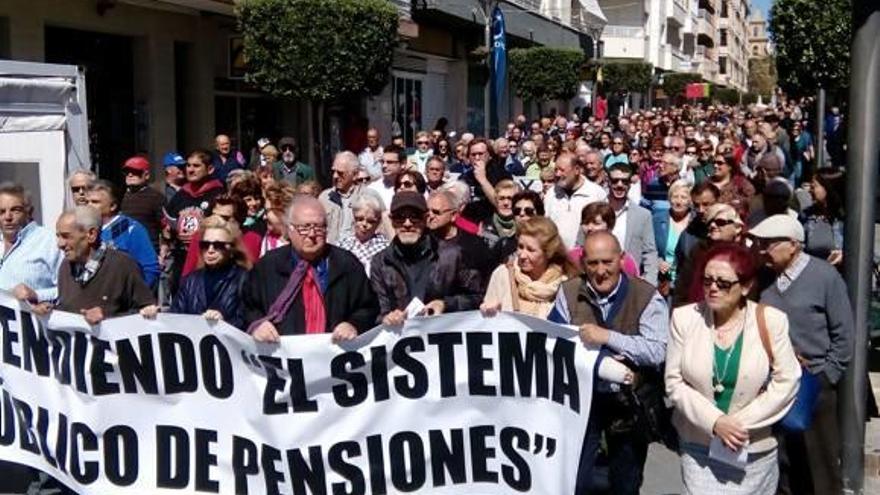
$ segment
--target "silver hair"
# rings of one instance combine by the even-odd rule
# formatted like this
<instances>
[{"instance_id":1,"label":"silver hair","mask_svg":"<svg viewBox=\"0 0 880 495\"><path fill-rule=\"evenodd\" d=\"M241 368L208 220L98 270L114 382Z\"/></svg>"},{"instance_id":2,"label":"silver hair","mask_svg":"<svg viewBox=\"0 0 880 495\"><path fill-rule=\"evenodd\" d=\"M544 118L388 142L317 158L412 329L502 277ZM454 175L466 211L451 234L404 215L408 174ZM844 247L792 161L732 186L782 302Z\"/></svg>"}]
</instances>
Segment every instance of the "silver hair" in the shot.
<instances>
[{"instance_id":1,"label":"silver hair","mask_svg":"<svg viewBox=\"0 0 880 495\"><path fill-rule=\"evenodd\" d=\"M74 224L80 229L84 231L92 229L100 229L102 225L102 218L100 213L95 207L84 205L65 210L60 217L72 217L74 220Z\"/></svg>"},{"instance_id":2,"label":"silver hair","mask_svg":"<svg viewBox=\"0 0 880 495\"><path fill-rule=\"evenodd\" d=\"M381 217L382 212L386 209L383 200L378 195L372 194L367 191L362 191L353 197L350 204L353 211L357 211L367 209L373 212L377 217Z\"/></svg>"},{"instance_id":3,"label":"silver hair","mask_svg":"<svg viewBox=\"0 0 880 495\"><path fill-rule=\"evenodd\" d=\"M32 197L30 191L29 191L19 184L7 181L0 183L0 195L9 195L19 197L22 202L24 207L28 209L32 212L33 205L32 204Z\"/></svg>"},{"instance_id":4,"label":"silver hair","mask_svg":"<svg viewBox=\"0 0 880 495\"><path fill-rule=\"evenodd\" d=\"M536 146L534 142L530 140L525 140L520 147L522 151L536 151Z\"/></svg>"},{"instance_id":5,"label":"silver hair","mask_svg":"<svg viewBox=\"0 0 880 495\"><path fill-rule=\"evenodd\" d=\"M459 205L459 208L464 205L470 203L471 195L470 187L465 182L459 181L450 181L442 187L442 190L448 191L453 194L456 198L455 204Z\"/></svg>"},{"instance_id":6,"label":"silver hair","mask_svg":"<svg viewBox=\"0 0 880 495\"><path fill-rule=\"evenodd\" d=\"M357 157L353 152L349 151L343 151L336 154L333 161L334 163L339 162L345 164L350 171L354 171L358 169L359 165L359 161Z\"/></svg>"},{"instance_id":7,"label":"silver hair","mask_svg":"<svg viewBox=\"0 0 880 495\"><path fill-rule=\"evenodd\" d=\"M677 179L669 186L668 191L668 199L671 200L674 193L679 190L685 190L689 197L692 188L686 179Z\"/></svg>"},{"instance_id":8,"label":"silver hair","mask_svg":"<svg viewBox=\"0 0 880 495\"><path fill-rule=\"evenodd\" d=\"M87 170L76 170L69 176L68 181L68 186L74 178L78 176L85 176L88 180L89 186L97 180L97 176L94 172Z\"/></svg>"},{"instance_id":9,"label":"silver hair","mask_svg":"<svg viewBox=\"0 0 880 495\"><path fill-rule=\"evenodd\" d=\"M451 188L443 188L430 194L429 200L435 197L442 197L447 201L451 208L455 210L459 210L462 204L457 193L452 191Z\"/></svg>"},{"instance_id":10,"label":"silver hair","mask_svg":"<svg viewBox=\"0 0 880 495\"><path fill-rule=\"evenodd\" d=\"M326 211L320 201L316 198L307 194L296 194L285 212L285 217L288 223L293 223L293 216L294 212L306 209L313 208L321 212L326 220Z\"/></svg>"}]
</instances>

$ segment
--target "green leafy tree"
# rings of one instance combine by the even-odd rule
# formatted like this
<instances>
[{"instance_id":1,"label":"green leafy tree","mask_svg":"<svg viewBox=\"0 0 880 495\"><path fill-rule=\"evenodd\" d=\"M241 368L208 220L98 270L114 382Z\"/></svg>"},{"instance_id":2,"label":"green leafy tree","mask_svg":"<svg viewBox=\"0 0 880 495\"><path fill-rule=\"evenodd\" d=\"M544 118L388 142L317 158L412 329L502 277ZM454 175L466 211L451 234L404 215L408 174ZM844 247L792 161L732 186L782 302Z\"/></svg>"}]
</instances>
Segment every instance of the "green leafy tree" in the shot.
<instances>
[{"instance_id":1,"label":"green leafy tree","mask_svg":"<svg viewBox=\"0 0 880 495\"><path fill-rule=\"evenodd\" d=\"M850 57L852 4L850 0L776 0L770 11L769 29L776 53L776 66L779 78L779 85L788 93L794 95L812 94L820 86L829 89L839 89L848 87Z\"/></svg>"},{"instance_id":2,"label":"green leafy tree","mask_svg":"<svg viewBox=\"0 0 880 495\"><path fill-rule=\"evenodd\" d=\"M377 92L388 83L394 48L397 43L398 12L392 4L385 0L241 0L237 7L239 27L243 35L245 56L248 68L246 76L247 81L276 96L294 97L323 102L352 94Z\"/></svg>"},{"instance_id":3,"label":"green leafy tree","mask_svg":"<svg viewBox=\"0 0 880 495\"><path fill-rule=\"evenodd\" d=\"M653 73L653 67L651 63L637 62L610 62L601 62L603 79L602 84L606 92L611 93L628 93L632 92L643 93L647 92L650 86Z\"/></svg>"},{"instance_id":4,"label":"green leafy tree","mask_svg":"<svg viewBox=\"0 0 880 495\"><path fill-rule=\"evenodd\" d=\"M749 59L749 78L748 82L749 92L762 95L765 99L769 100L773 93L777 84L777 76L775 60L771 55L766 57Z\"/></svg>"},{"instance_id":5,"label":"green leafy tree","mask_svg":"<svg viewBox=\"0 0 880 495\"><path fill-rule=\"evenodd\" d=\"M673 101L685 101L684 91L687 84L694 83L698 83L702 82L702 76L698 73L668 73L663 75L664 80L663 85L664 93Z\"/></svg>"},{"instance_id":6,"label":"green leafy tree","mask_svg":"<svg viewBox=\"0 0 880 495\"><path fill-rule=\"evenodd\" d=\"M547 101L559 99L569 99L576 94L577 88L585 62L585 56L581 50L544 47L536 47L521 49L513 49L509 51L510 78L516 91L517 96L526 100L536 101L540 104Z\"/></svg>"},{"instance_id":7,"label":"green leafy tree","mask_svg":"<svg viewBox=\"0 0 880 495\"><path fill-rule=\"evenodd\" d=\"M718 103L726 105L735 105L739 103L741 95L739 91L733 88L714 88L711 96L712 100Z\"/></svg>"}]
</instances>

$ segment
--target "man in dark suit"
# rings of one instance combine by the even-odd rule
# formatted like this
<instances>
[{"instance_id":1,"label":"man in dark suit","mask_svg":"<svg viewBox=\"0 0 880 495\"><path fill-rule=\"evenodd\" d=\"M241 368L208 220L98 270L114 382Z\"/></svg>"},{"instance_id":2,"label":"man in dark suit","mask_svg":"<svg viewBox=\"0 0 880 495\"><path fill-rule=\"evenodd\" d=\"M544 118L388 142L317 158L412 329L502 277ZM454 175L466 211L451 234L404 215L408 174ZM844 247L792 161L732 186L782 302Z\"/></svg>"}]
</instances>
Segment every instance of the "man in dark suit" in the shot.
<instances>
[{"instance_id":1,"label":"man in dark suit","mask_svg":"<svg viewBox=\"0 0 880 495\"><path fill-rule=\"evenodd\" d=\"M249 331L258 342L277 342L282 335L332 332L335 342L350 340L373 326L379 310L377 298L371 288L363 266L353 254L326 243L327 227L326 214L319 200L301 195L295 199L287 211L290 246L272 250L263 257L249 274L242 297Z\"/></svg>"}]
</instances>

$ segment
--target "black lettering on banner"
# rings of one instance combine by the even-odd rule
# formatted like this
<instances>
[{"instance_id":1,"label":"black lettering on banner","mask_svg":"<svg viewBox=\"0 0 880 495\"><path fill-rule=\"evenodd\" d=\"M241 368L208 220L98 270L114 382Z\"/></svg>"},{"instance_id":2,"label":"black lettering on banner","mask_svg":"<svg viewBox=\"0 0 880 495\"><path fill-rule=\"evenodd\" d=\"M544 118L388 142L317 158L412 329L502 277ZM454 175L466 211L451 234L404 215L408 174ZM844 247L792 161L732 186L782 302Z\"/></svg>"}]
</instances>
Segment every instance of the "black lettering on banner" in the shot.
<instances>
[{"instance_id":1,"label":"black lettering on banner","mask_svg":"<svg viewBox=\"0 0 880 495\"><path fill-rule=\"evenodd\" d=\"M55 449L55 454L59 469L63 472L67 473L68 435L68 419L64 414L58 413L58 426L57 439Z\"/></svg>"},{"instance_id":2,"label":"black lettering on banner","mask_svg":"<svg viewBox=\"0 0 880 495\"><path fill-rule=\"evenodd\" d=\"M270 415L283 414L287 412L287 406L276 400L276 394L284 392L285 380L280 377L277 372L282 366L282 362L280 358L260 355L259 359L263 362L267 380L263 395L263 414Z\"/></svg>"},{"instance_id":3,"label":"black lettering on banner","mask_svg":"<svg viewBox=\"0 0 880 495\"><path fill-rule=\"evenodd\" d=\"M225 399L231 396L233 389L233 376L231 359L227 350L216 336L208 334L199 342L199 349L204 387L211 396L220 399Z\"/></svg>"},{"instance_id":4,"label":"black lettering on banner","mask_svg":"<svg viewBox=\"0 0 880 495\"><path fill-rule=\"evenodd\" d=\"M502 464L501 469L502 477L505 483L512 488L519 491L526 492L530 490L532 483L530 470L528 464L519 453L517 449L529 452L529 434L525 431L519 428L513 427L504 427L500 433L500 444L502 452L508 458L512 465Z\"/></svg>"},{"instance_id":5,"label":"black lettering on banner","mask_svg":"<svg viewBox=\"0 0 880 495\"><path fill-rule=\"evenodd\" d=\"M322 455L321 447L317 446L312 446L308 448L309 462L305 461L301 449L291 449L286 452L287 463L291 478L291 485L293 489L293 494L298 495L317 494L322 495L326 494L326 477Z\"/></svg>"},{"instance_id":6,"label":"black lettering on banner","mask_svg":"<svg viewBox=\"0 0 880 495\"><path fill-rule=\"evenodd\" d=\"M166 395L184 392L196 392L198 383L194 345L187 335L165 332L158 335L165 391ZM179 366L183 372L178 371Z\"/></svg>"},{"instance_id":7,"label":"black lettering on banner","mask_svg":"<svg viewBox=\"0 0 880 495\"><path fill-rule=\"evenodd\" d=\"M139 471L138 452L138 440L136 432L130 427L126 425L114 425L106 430L102 435L105 466L105 473L109 481L118 486L129 486L137 480Z\"/></svg>"},{"instance_id":8,"label":"black lettering on banner","mask_svg":"<svg viewBox=\"0 0 880 495\"><path fill-rule=\"evenodd\" d=\"M412 353L425 351L425 345L422 337L413 336L400 339L394 346L392 353L392 360L402 369L408 372L412 375L412 384L407 376L396 376L394 380L395 391L402 396L411 399L416 399L424 397L427 393L429 380L427 370L421 362L410 355Z\"/></svg>"},{"instance_id":9,"label":"black lettering on banner","mask_svg":"<svg viewBox=\"0 0 880 495\"><path fill-rule=\"evenodd\" d=\"M0 325L2 325L3 345L3 362L8 365L12 366L16 368L21 368L21 358L13 351L13 343L19 342L19 335L11 328L11 322L16 320L16 311L8 307L0 306Z\"/></svg>"},{"instance_id":10,"label":"black lettering on banner","mask_svg":"<svg viewBox=\"0 0 880 495\"><path fill-rule=\"evenodd\" d=\"M181 489L189 486L189 470L190 444L188 432L180 427L168 425L156 425L156 432L156 468L157 476L156 485L160 488ZM176 462L172 467L172 456Z\"/></svg>"},{"instance_id":11,"label":"black lettering on banner","mask_svg":"<svg viewBox=\"0 0 880 495\"><path fill-rule=\"evenodd\" d=\"M364 495L366 491L365 479L363 474L357 466L346 461L347 457L348 458L361 456L361 449L359 443L352 441L335 443L329 450L328 455L328 464L331 469L349 482L336 482L331 485L332 495ZM351 489L347 490L350 482Z\"/></svg>"},{"instance_id":12,"label":"black lettering on banner","mask_svg":"<svg viewBox=\"0 0 880 495\"><path fill-rule=\"evenodd\" d=\"M492 345L493 334L486 332L467 332L466 339L469 392L471 396L496 396L495 386L485 384L485 371L492 371L492 358L487 358L484 354L484 347Z\"/></svg>"},{"instance_id":13,"label":"black lettering on banner","mask_svg":"<svg viewBox=\"0 0 880 495\"><path fill-rule=\"evenodd\" d=\"M390 396L388 377L387 348L383 346L370 347L371 355L371 374L373 382L373 393L374 401L378 402L388 400Z\"/></svg>"},{"instance_id":14,"label":"black lettering on banner","mask_svg":"<svg viewBox=\"0 0 880 495\"><path fill-rule=\"evenodd\" d=\"M284 474L276 467L276 462L281 460L281 451L268 445L263 444L261 447L261 464L265 485L265 493L269 495L280 495L279 484L284 482Z\"/></svg>"},{"instance_id":15,"label":"black lettering on banner","mask_svg":"<svg viewBox=\"0 0 880 495\"><path fill-rule=\"evenodd\" d=\"M454 397L457 393L455 379L455 347L462 344L462 334L457 332L448 332L444 333L436 333L428 335L428 344L437 346L440 386L441 397Z\"/></svg>"},{"instance_id":16,"label":"black lettering on banner","mask_svg":"<svg viewBox=\"0 0 880 495\"><path fill-rule=\"evenodd\" d=\"M52 341L51 352L51 360L52 368L55 378L60 384L67 385L71 383L71 378L70 367L72 350L71 339L71 335L66 332L47 329L48 338Z\"/></svg>"},{"instance_id":17,"label":"black lettering on banner","mask_svg":"<svg viewBox=\"0 0 880 495\"><path fill-rule=\"evenodd\" d=\"M96 434L86 425L75 421L71 426L70 472L71 476L79 483L85 485L91 484L97 480L99 473L99 463L96 461L84 461L81 466L80 460L85 452L90 451L97 451L98 445L98 440Z\"/></svg>"},{"instance_id":18,"label":"black lettering on banner","mask_svg":"<svg viewBox=\"0 0 880 495\"><path fill-rule=\"evenodd\" d=\"M469 434L471 450L471 458L473 478L473 482L478 483L484 482L493 483L498 483L498 473L488 469L488 460L496 457L494 448L487 446L487 438L495 437L495 426L488 425L472 427L469 430Z\"/></svg>"},{"instance_id":19,"label":"black lettering on banner","mask_svg":"<svg viewBox=\"0 0 880 495\"><path fill-rule=\"evenodd\" d=\"M20 449L39 455L40 453L36 437L32 429L33 425L33 412L30 406L26 403L18 399L13 397L12 400L15 407L15 413L18 420L19 441Z\"/></svg>"},{"instance_id":20,"label":"black lettering on banner","mask_svg":"<svg viewBox=\"0 0 880 495\"><path fill-rule=\"evenodd\" d=\"M88 389L86 379L86 360L88 348L88 336L82 332L73 332L74 349L73 350L74 374L76 389L83 393L88 393Z\"/></svg>"},{"instance_id":21,"label":"black lettering on banner","mask_svg":"<svg viewBox=\"0 0 880 495\"><path fill-rule=\"evenodd\" d=\"M410 492L418 490L425 484L426 476L424 445L420 436L413 431L402 431L394 434L389 441L389 458L392 483L395 488L404 492ZM407 479L407 463L410 468L411 479Z\"/></svg>"},{"instance_id":22,"label":"black lettering on banner","mask_svg":"<svg viewBox=\"0 0 880 495\"><path fill-rule=\"evenodd\" d=\"M211 477L210 471L212 466L217 466L218 463L217 456L211 452L211 445L217 443L217 432L213 430L201 429L195 429L195 489L202 492L219 493L219 482Z\"/></svg>"},{"instance_id":23,"label":"black lettering on banner","mask_svg":"<svg viewBox=\"0 0 880 495\"><path fill-rule=\"evenodd\" d=\"M368 454L371 491L371 495L385 495L387 492L387 484L385 476L384 463L384 447L381 435L369 435L366 440Z\"/></svg>"},{"instance_id":24,"label":"black lettering on banner","mask_svg":"<svg viewBox=\"0 0 880 495\"><path fill-rule=\"evenodd\" d=\"M309 399L306 387L304 373L303 364L301 359L287 359L288 368L290 377L290 394L293 412L314 412L318 411L318 405L316 400Z\"/></svg>"},{"instance_id":25,"label":"black lettering on banner","mask_svg":"<svg viewBox=\"0 0 880 495\"><path fill-rule=\"evenodd\" d=\"M549 394L548 362L546 348L547 335L539 332L531 332L526 334L525 349L521 348L521 334L513 332L498 333L499 370L502 396L511 397L515 396L517 387L521 397L532 397L533 383L535 389L534 396L548 398Z\"/></svg>"},{"instance_id":26,"label":"black lettering on banner","mask_svg":"<svg viewBox=\"0 0 880 495\"><path fill-rule=\"evenodd\" d=\"M332 391L335 402L341 407L350 407L358 405L366 399L368 394L368 384L366 376L361 372L354 371L365 367L365 359L360 353L351 351L335 356L331 361L330 370L333 377L346 382L334 385Z\"/></svg>"},{"instance_id":27,"label":"black lettering on banner","mask_svg":"<svg viewBox=\"0 0 880 495\"><path fill-rule=\"evenodd\" d=\"M45 336L42 332L38 332L34 325L34 321L29 314L22 313L20 321L21 325L21 340L22 354L24 361L24 369L30 372L35 369L38 376L49 376L49 355L48 342Z\"/></svg>"},{"instance_id":28,"label":"black lettering on banner","mask_svg":"<svg viewBox=\"0 0 880 495\"><path fill-rule=\"evenodd\" d=\"M56 461L52 456L48 441L49 412L44 407L38 407L37 416L37 422L36 427L40 450L47 463L53 467L57 467Z\"/></svg>"},{"instance_id":29,"label":"black lettering on banner","mask_svg":"<svg viewBox=\"0 0 880 495\"><path fill-rule=\"evenodd\" d=\"M114 367L105 361L105 356L110 349L110 344L106 341L92 337L92 349L90 369L92 380L92 393L97 396L113 394L118 394L120 389L118 384L108 381L107 374L114 372Z\"/></svg>"},{"instance_id":30,"label":"black lettering on banner","mask_svg":"<svg viewBox=\"0 0 880 495\"><path fill-rule=\"evenodd\" d=\"M567 396L570 409L576 413L580 413L580 404L578 378L575 363L575 355L576 347L575 343L558 337L553 352L554 369L553 374L553 395L552 400L564 406Z\"/></svg>"},{"instance_id":31,"label":"black lettering on banner","mask_svg":"<svg viewBox=\"0 0 880 495\"><path fill-rule=\"evenodd\" d=\"M154 357L152 335L146 334L138 337L138 353L135 353L131 340L125 339L116 342L116 350L118 357L118 367L121 383L126 393L137 393L139 384L144 394L158 395L157 375Z\"/></svg>"},{"instance_id":32,"label":"black lettering on banner","mask_svg":"<svg viewBox=\"0 0 880 495\"><path fill-rule=\"evenodd\" d=\"M442 430L429 430L429 443L432 472L433 486L437 487L446 486L446 473L449 473L449 477L452 484L462 484L467 482L466 473L464 438L463 429L449 429L450 440L448 444Z\"/></svg>"},{"instance_id":33,"label":"black lettering on banner","mask_svg":"<svg viewBox=\"0 0 880 495\"><path fill-rule=\"evenodd\" d=\"M234 435L232 443L232 466L235 482L235 495L248 495L248 476L256 475L259 471L259 463L257 449L256 445L250 440Z\"/></svg>"},{"instance_id":34,"label":"black lettering on banner","mask_svg":"<svg viewBox=\"0 0 880 495\"><path fill-rule=\"evenodd\" d=\"M17 419L16 415L10 394L4 389L2 391L2 416L0 416L0 420L2 420L2 429L0 429L0 445L5 446L11 445L15 440L15 429L17 425Z\"/></svg>"}]
</instances>

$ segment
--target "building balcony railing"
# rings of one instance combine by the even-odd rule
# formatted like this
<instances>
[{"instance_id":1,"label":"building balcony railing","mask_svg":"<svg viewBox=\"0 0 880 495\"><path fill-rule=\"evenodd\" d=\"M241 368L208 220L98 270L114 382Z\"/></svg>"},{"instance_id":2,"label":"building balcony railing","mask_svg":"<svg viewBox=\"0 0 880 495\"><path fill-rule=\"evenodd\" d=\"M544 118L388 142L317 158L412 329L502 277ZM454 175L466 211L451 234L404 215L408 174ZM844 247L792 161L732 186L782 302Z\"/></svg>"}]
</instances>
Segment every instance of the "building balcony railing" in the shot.
<instances>
[{"instance_id":1,"label":"building balcony railing","mask_svg":"<svg viewBox=\"0 0 880 495\"><path fill-rule=\"evenodd\" d=\"M685 25L687 17L687 10L686 3L682 0L666 0L666 14L668 19L672 22L681 26Z\"/></svg>"},{"instance_id":2,"label":"building balcony railing","mask_svg":"<svg viewBox=\"0 0 880 495\"><path fill-rule=\"evenodd\" d=\"M644 39L645 35L645 31L644 27L640 26L612 25L606 25L602 33L602 38L633 38Z\"/></svg>"}]
</instances>

